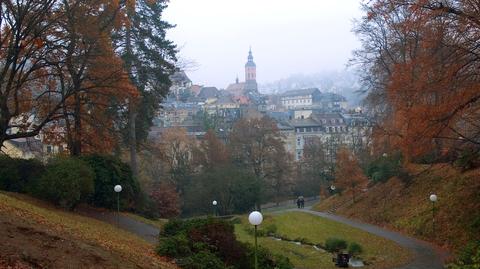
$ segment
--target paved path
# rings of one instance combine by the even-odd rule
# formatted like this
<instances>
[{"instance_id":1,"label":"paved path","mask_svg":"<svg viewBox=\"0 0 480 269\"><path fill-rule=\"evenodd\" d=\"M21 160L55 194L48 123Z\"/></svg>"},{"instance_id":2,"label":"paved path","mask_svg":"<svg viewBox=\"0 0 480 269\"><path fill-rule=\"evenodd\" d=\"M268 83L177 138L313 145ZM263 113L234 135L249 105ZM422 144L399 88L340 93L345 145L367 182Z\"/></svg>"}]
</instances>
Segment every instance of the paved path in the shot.
<instances>
[{"instance_id":1,"label":"paved path","mask_svg":"<svg viewBox=\"0 0 480 269\"><path fill-rule=\"evenodd\" d=\"M363 230L378 236L391 240L408 249L414 254L414 259L408 264L395 269L444 269L442 261L449 255L446 251L437 249L428 243L417 239L406 236L396 232L389 231L380 227L356 221L332 214L314 211L308 206L304 209L297 209L291 205L285 205L278 208L271 208L265 211L277 212L296 211L304 212L329 219L335 221ZM155 227L120 214L119 223L119 227L137 235L149 242L157 245L159 229ZM116 225L117 223L116 213L107 211L81 210L80 214L90 217Z\"/></svg>"},{"instance_id":2,"label":"paved path","mask_svg":"<svg viewBox=\"0 0 480 269\"><path fill-rule=\"evenodd\" d=\"M339 216L321 212L314 211L309 208L302 209L292 209L289 211L299 211L304 212L329 219L335 221L360 229L381 237L388 239L397 243L401 246L413 252L414 256L413 260L408 264L396 269L443 269L443 261L449 254L445 251L440 250L426 242L400 234L400 233L389 231L377 226L356 221Z\"/></svg>"},{"instance_id":3,"label":"paved path","mask_svg":"<svg viewBox=\"0 0 480 269\"><path fill-rule=\"evenodd\" d=\"M136 220L124 215L120 214L118 224L120 228L137 235L147 241L153 244L158 244L158 239L159 229L153 226ZM113 225L117 225L117 215L115 212L103 211L99 211L92 209L82 209L76 212L87 217L89 217L97 219L102 221L107 222Z\"/></svg>"}]
</instances>

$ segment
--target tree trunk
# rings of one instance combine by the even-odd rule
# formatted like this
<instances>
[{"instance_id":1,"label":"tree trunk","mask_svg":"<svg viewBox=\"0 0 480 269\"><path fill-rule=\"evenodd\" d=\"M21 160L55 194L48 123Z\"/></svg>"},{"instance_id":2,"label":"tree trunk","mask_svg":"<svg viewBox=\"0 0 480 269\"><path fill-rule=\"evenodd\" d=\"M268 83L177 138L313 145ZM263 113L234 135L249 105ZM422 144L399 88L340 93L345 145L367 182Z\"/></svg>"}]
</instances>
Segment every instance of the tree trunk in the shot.
<instances>
[{"instance_id":1,"label":"tree trunk","mask_svg":"<svg viewBox=\"0 0 480 269\"><path fill-rule=\"evenodd\" d=\"M129 134L129 138L130 160L130 164L132 171L134 177L138 178L138 168L136 146L137 146L136 131L136 117L137 115L136 104L134 100L129 100L128 122ZM131 79L133 77L132 72L132 57L131 34L131 27L127 25L126 34L126 57L125 62L127 71ZM127 15L131 21L133 18L133 13L136 11L128 7Z\"/></svg>"},{"instance_id":2,"label":"tree trunk","mask_svg":"<svg viewBox=\"0 0 480 269\"><path fill-rule=\"evenodd\" d=\"M134 105L132 101L129 104L129 138L130 160L130 164L134 177L138 178L138 165L137 161L136 142L137 144L136 135L136 126L135 126L137 111L136 113L135 103Z\"/></svg>"}]
</instances>

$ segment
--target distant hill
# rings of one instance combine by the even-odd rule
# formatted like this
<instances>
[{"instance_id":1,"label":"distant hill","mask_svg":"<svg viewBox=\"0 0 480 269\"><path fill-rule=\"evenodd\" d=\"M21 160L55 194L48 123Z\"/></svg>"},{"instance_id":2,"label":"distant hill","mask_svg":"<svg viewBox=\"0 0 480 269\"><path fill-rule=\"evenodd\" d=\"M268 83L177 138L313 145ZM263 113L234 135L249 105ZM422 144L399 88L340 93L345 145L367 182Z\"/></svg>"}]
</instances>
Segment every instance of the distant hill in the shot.
<instances>
[{"instance_id":1,"label":"distant hill","mask_svg":"<svg viewBox=\"0 0 480 269\"><path fill-rule=\"evenodd\" d=\"M318 88L323 92L332 92L340 94L346 97L350 106L355 106L359 105L363 97L359 92L361 89L361 85L358 77L354 70L343 70L341 71L326 71L313 74L295 74L283 79L269 83L261 84L259 86L259 92L266 94L280 94L289 90L309 88Z\"/></svg>"}]
</instances>

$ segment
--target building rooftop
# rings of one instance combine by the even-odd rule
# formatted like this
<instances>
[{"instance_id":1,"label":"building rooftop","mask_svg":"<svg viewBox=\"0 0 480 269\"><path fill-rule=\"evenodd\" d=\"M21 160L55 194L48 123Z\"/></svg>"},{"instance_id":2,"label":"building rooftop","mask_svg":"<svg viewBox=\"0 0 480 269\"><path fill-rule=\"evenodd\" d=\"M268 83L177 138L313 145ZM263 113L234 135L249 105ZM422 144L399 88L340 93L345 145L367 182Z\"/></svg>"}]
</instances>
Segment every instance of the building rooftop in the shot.
<instances>
[{"instance_id":1,"label":"building rooftop","mask_svg":"<svg viewBox=\"0 0 480 269\"><path fill-rule=\"evenodd\" d=\"M319 88L311 88L307 89L303 89L291 90L280 95L283 97L287 97L302 96L307 95L320 94L320 91L317 89Z\"/></svg>"}]
</instances>

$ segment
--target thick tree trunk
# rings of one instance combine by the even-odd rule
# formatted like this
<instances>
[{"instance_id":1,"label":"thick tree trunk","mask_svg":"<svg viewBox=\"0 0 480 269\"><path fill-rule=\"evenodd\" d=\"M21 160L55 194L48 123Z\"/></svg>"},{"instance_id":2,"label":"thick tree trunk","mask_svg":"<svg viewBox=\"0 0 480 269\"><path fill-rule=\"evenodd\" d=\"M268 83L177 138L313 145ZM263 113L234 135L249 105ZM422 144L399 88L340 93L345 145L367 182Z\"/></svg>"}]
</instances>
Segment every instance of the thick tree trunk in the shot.
<instances>
[{"instance_id":1,"label":"thick tree trunk","mask_svg":"<svg viewBox=\"0 0 480 269\"><path fill-rule=\"evenodd\" d=\"M136 148L137 144L136 133L136 117L137 115L136 104L134 100L129 100L129 112L128 119L129 137L128 142L129 140L130 160L130 164L134 177L138 178L138 172L137 155ZM131 34L132 34L130 26L127 26L126 33L126 57L125 61L128 74L132 79L132 55ZM130 20L133 18L133 13L136 11L128 7L127 14Z\"/></svg>"}]
</instances>

